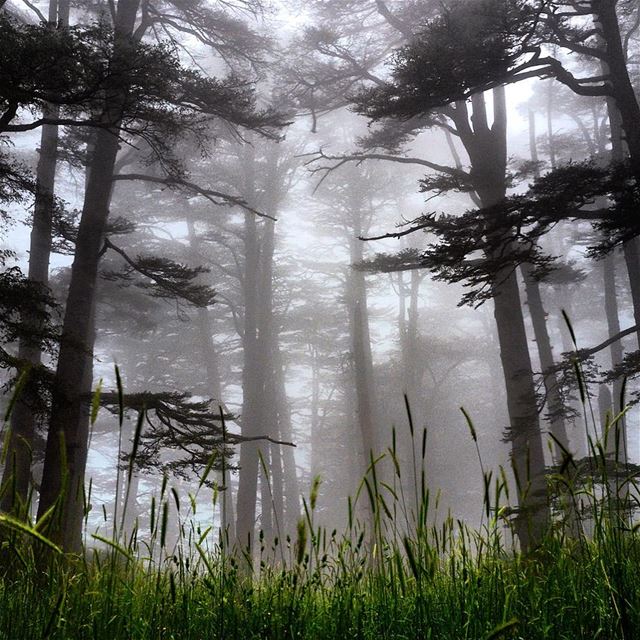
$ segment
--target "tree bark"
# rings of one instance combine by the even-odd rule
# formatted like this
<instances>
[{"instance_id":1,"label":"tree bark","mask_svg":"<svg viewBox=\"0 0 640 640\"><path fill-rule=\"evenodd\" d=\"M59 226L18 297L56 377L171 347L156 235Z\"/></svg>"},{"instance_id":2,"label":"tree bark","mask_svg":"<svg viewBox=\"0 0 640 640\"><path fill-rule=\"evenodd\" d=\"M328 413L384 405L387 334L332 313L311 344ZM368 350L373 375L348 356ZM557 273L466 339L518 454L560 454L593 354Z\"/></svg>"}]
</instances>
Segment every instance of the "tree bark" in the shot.
<instances>
[{"instance_id":1,"label":"tree bark","mask_svg":"<svg viewBox=\"0 0 640 640\"><path fill-rule=\"evenodd\" d=\"M11 416L9 436L5 456L6 461L0 485L0 510L18 516L25 516L29 506L30 479L37 419L33 410L38 391L35 385L28 381L21 395L17 399ZM46 289L49 283L49 268L52 238L52 221L54 206L55 176L57 164L58 130L57 125L44 125L41 134L40 152L36 173L36 189L33 222L30 238L28 277L29 281ZM41 347L32 339L24 338L19 341L18 359L34 367L42 363ZM68 24L69 0L50 0L48 20L52 28L65 28ZM23 323L36 337L43 327L35 319L35 315L21 319ZM56 119L60 110L58 106L47 105L42 117Z\"/></svg>"},{"instance_id":2,"label":"tree bark","mask_svg":"<svg viewBox=\"0 0 640 640\"><path fill-rule=\"evenodd\" d=\"M570 451L570 444L565 422L563 416L564 404L562 399L558 377L554 370L555 362L551 342L548 331L545 312L542 300L539 283L532 274L533 269L531 265L523 264L522 271L526 289L527 301L533 326L546 395L546 401L551 432L560 444L554 446L554 460L555 464L561 464L564 459L563 450Z\"/></svg>"},{"instance_id":3,"label":"tree bark","mask_svg":"<svg viewBox=\"0 0 640 640\"><path fill-rule=\"evenodd\" d=\"M245 214L244 237L245 254L244 285L243 372L243 399L241 419L242 435L252 437L257 435L262 401L262 369L264 364L260 359L258 336L258 273L260 261L257 223L254 215L248 212ZM253 548L256 513L256 499L258 484L258 445L255 441L241 443L239 464L240 470L236 505L237 511L236 532L237 544L251 556Z\"/></svg>"},{"instance_id":4,"label":"tree bark","mask_svg":"<svg viewBox=\"0 0 640 640\"><path fill-rule=\"evenodd\" d=\"M594 22L599 26L606 53L606 57L602 64L602 72L607 75L611 94L606 98L611 132L612 158L613 162L622 162L627 154L636 178L640 181L640 105L630 78L616 11L617 2L613 0L593 0ZM630 282L635 324L640 327L640 251L636 237L624 243L623 250ZM640 346L640 328L637 334L638 345Z\"/></svg>"},{"instance_id":5,"label":"tree bark","mask_svg":"<svg viewBox=\"0 0 640 640\"><path fill-rule=\"evenodd\" d=\"M278 414L275 405L275 354L278 338L273 315L273 258L275 246L275 228L273 220L264 220L261 235L254 214L246 213L245 218L245 265L244 282L245 316L244 337L242 433L252 436L259 435L277 436L278 430ZM273 500L276 505L282 504L282 476L277 472L278 485L267 486L267 482L275 481L272 473L269 478L259 469L259 450L266 464L271 458L269 445L253 442L241 444L240 473L237 503L237 540L240 547L252 553L256 513L257 477L261 474L262 524L272 531L272 503L270 493L274 491ZM267 200L260 205L261 209L273 217L279 205L282 186L279 181L278 154L272 147L267 154L264 191ZM258 199L255 150L246 146L244 158L246 177L246 191L250 202ZM281 456L273 456L276 461Z\"/></svg>"},{"instance_id":6,"label":"tree bark","mask_svg":"<svg viewBox=\"0 0 640 640\"><path fill-rule=\"evenodd\" d=\"M294 532L300 516L300 492L294 448L288 446L274 445L279 450L282 461L283 477L283 485L285 508L283 521L286 534ZM274 358L276 390L275 400L278 410L278 421L280 438L287 442L293 442L293 434L291 412L285 386L285 369L282 352L277 344Z\"/></svg>"},{"instance_id":7,"label":"tree bark","mask_svg":"<svg viewBox=\"0 0 640 640\"><path fill-rule=\"evenodd\" d=\"M113 125L97 132L95 149L89 168L90 172L79 226L63 325L59 357L54 384L52 411L48 433L38 518L56 504L56 517L51 519L48 534L53 541L61 545L66 551L79 552L81 547L82 513L82 488L87 455L88 413L87 381L91 373L94 339L92 321L97 277L102 243L108 217L114 167L119 145L119 125ZM138 9L139 0L120 0L116 12L114 62L125 60ZM106 100L105 109L106 122L117 122L127 88L115 85Z\"/></svg>"},{"instance_id":8,"label":"tree bark","mask_svg":"<svg viewBox=\"0 0 640 640\"><path fill-rule=\"evenodd\" d=\"M521 270L525 285L528 306L532 322L546 395L551 432L561 445L554 444L554 463L562 464L564 457L562 448L569 451L570 445L565 422L563 417L564 405L561 394L558 376L553 369L555 362L546 319L547 315L544 309L539 283L534 277L532 264L523 264ZM537 180L540 176L535 128L535 115L530 108L529 113L529 141L531 161L535 163L534 176Z\"/></svg>"},{"instance_id":9,"label":"tree bark","mask_svg":"<svg viewBox=\"0 0 640 640\"><path fill-rule=\"evenodd\" d=\"M607 321L608 335L613 336L617 335L621 330L619 318L619 314L617 294L615 254L610 254L603 261L603 276L605 309L605 313ZM615 367L621 364L624 356L623 349L621 341L617 340L610 345L611 366ZM620 393L622 385L620 380L614 381L614 397L615 411L618 412L623 408L620 403Z\"/></svg>"},{"instance_id":10,"label":"tree bark","mask_svg":"<svg viewBox=\"0 0 640 640\"><path fill-rule=\"evenodd\" d=\"M640 180L640 107L629 74L628 66L624 51L616 10L617 2L613 0L593 0L594 21L599 24L606 51L606 61L608 76L608 81L614 101L620 113L621 122L634 173Z\"/></svg>"},{"instance_id":11,"label":"tree bark","mask_svg":"<svg viewBox=\"0 0 640 640\"><path fill-rule=\"evenodd\" d=\"M519 500L519 514L515 521L516 531L524 553L538 545L547 528L549 515L546 491L544 449L539 422L533 375L518 284L515 270L503 269L495 278L492 290L501 361L505 382L509 420L509 439L511 443L512 463L518 484ZM472 129L468 122L466 113L459 114L456 125L471 161L471 174L475 190L481 201L482 207L489 207L501 201L506 195L506 166L507 158L506 129L506 108L504 86L493 90L493 124L489 128L484 94L472 96L473 115L471 119Z\"/></svg>"},{"instance_id":12,"label":"tree bark","mask_svg":"<svg viewBox=\"0 0 640 640\"><path fill-rule=\"evenodd\" d=\"M362 442L363 464L363 477L370 462L371 456L375 457L379 453L380 445L378 439L374 401L373 367L369 326L366 284L365 275L363 271L351 268L348 277L348 299L352 355L356 388L357 418ZM356 236L351 241L351 248L350 253L352 266L363 261L362 241L358 239L361 230L356 229Z\"/></svg>"}]
</instances>

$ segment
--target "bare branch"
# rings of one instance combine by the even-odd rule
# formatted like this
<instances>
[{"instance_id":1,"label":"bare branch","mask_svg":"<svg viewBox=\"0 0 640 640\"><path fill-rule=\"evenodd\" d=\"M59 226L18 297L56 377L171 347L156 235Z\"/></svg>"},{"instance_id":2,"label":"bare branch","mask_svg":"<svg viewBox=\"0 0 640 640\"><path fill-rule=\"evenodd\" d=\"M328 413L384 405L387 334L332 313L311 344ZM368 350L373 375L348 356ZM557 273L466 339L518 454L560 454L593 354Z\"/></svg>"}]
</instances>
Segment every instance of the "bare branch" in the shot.
<instances>
[{"instance_id":1,"label":"bare branch","mask_svg":"<svg viewBox=\"0 0 640 640\"><path fill-rule=\"evenodd\" d=\"M385 0L375 0L378 13L392 26L406 37L410 39L414 35L408 25L401 20L391 12L384 1Z\"/></svg>"},{"instance_id":2,"label":"bare branch","mask_svg":"<svg viewBox=\"0 0 640 640\"><path fill-rule=\"evenodd\" d=\"M634 325L610 337L596 346L586 349L581 349L576 352L576 354L580 360L582 360L608 347L612 344L619 341L626 336L638 331L638 326Z\"/></svg>"},{"instance_id":3,"label":"bare branch","mask_svg":"<svg viewBox=\"0 0 640 640\"><path fill-rule=\"evenodd\" d=\"M47 23L48 21L46 17L44 15L37 7L27 0L22 0L25 5L36 14L39 19L42 23Z\"/></svg>"},{"instance_id":4,"label":"bare branch","mask_svg":"<svg viewBox=\"0 0 640 640\"><path fill-rule=\"evenodd\" d=\"M470 177L468 173L461 169L439 164L420 158L402 156L398 156L390 154L374 153L356 153L349 155L328 155L321 148L316 152L301 155L300 157L312 157L304 163L306 167L320 160L336 161L336 164L329 166L320 166L309 169L313 173L325 173L316 186L316 191L329 173L350 162L360 163L367 160L378 160L394 162L404 164L409 164L427 167L435 171L463 180L468 180Z\"/></svg>"},{"instance_id":5,"label":"bare branch","mask_svg":"<svg viewBox=\"0 0 640 640\"><path fill-rule=\"evenodd\" d=\"M232 205L238 206L259 217L266 218L277 221L275 217L257 210L250 206L241 198L228 194L214 190L203 188L196 184L183 179L170 176L159 177L136 173L120 174L113 176L112 181L141 181L164 185L169 188L181 188L204 197L217 206Z\"/></svg>"}]
</instances>

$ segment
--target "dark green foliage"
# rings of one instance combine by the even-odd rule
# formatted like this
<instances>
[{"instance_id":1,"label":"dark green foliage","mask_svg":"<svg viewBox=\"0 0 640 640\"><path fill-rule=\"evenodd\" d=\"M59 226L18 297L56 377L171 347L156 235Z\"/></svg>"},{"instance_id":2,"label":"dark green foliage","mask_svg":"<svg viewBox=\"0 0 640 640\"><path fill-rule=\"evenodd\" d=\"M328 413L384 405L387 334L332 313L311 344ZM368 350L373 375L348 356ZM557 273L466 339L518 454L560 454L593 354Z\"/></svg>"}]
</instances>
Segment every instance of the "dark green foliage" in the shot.
<instances>
[{"instance_id":1,"label":"dark green foliage","mask_svg":"<svg viewBox=\"0 0 640 640\"><path fill-rule=\"evenodd\" d=\"M435 234L435 238L419 258L400 255L396 257L380 256L366 265L367 270L389 271L425 267L433 271L437 279L449 282L462 282L470 289L462 298L461 304L478 304L489 298L496 276L504 268L512 270L524 263L533 264L537 278L546 278L555 267L555 258L544 254L537 243L538 239L558 223L569 220L588 220L601 233L594 238L588 249L591 255L600 256L639 233L637 212L640 207L640 190L628 164L600 165L592 161L564 165L535 181L526 193L508 197L492 207L468 211L460 215L426 214L412 221L401 234L411 233L411 229ZM452 179L445 177L443 186L437 178L424 183L429 189L451 187ZM603 208L593 208L597 198L606 202Z\"/></svg>"},{"instance_id":2,"label":"dark green foliage","mask_svg":"<svg viewBox=\"0 0 640 640\"><path fill-rule=\"evenodd\" d=\"M6 211L1 207L7 204L21 201L26 196L35 192L35 183L33 178L26 168L19 163L13 160L3 151L3 147L9 146L8 140L0 136L0 228L4 226L8 221Z\"/></svg>"},{"instance_id":3,"label":"dark green foliage","mask_svg":"<svg viewBox=\"0 0 640 640\"><path fill-rule=\"evenodd\" d=\"M356 103L358 112L377 120L386 117L402 119L412 118L458 100L463 100L483 89L491 88L496 77L503 79L513 72L514 64L527 49L536 14L523 2L515 0L479 0L472 2L454 1L443 5L439 15L428 22L422 30L417 30L412 40L396 51L392 64L392 81L383 87L376 87L365 90L357 97Z\"/></svg>"},{"instance_id":4,"label":"dark green foliage","mask_svg":"<svg viewBox=\"0 0 640 640\"><path fill-rule=\"evenodd\" d=\"M167 258L156 256L138 256L131 258L109 240L107 246L116 249L117 253L125 257L125 266L119 271L105 271L101 274L104 279L118 282L120 286L128 286L132 284L144 290L153 297L183 301L197 307L206 307L213 303L215 293L211 287L196 282L200 275L210 270L204 267L192 267L179 263ZM142 280L133 276L144 276Z\"/></svg>"},{"instance_id":5,"label":"dark green foliage","mask_svg":"<svg viewBox=\"0 0 640 640\"><path fill-rule=\"evenodd\" d=\"M222 458L230 456L233 451L226 445L237 444L240 439L234 435L227 436L224 432L222 420L232 420L234 416L227 414L220 415L220 410L216 401L198 400L183 392L144 392L132 394L125 394L122 398L124 410L145 415L139 437L139 445L135 458L131 463L146 471L163 469L167 472L187 480L192 479L194 473L200 476L210 463L213 454L215 458L213 468L220 469L222 465ZM120 399L116 393L103 393L100 397L101 404L117 412ZM169 451L174 453L170 461L166 461L166 455Z\"/></svg>"},{"instance_id":6,"label":"dark green foliage","mask_svg":"<svg viewBox=\"0 0 640 640\"><path fill-rule=\"evenodd\" d=\"M0 340L4 345L20 338L26 339L28 343L51 347L51 342L54 337L51 322L51 310L56 306L48 290L38 284L28 280L18 267L5 268L0 274ZM25 316L38 321L38 327L45 327L36 330L32 324L23 322Z\"/></svg>"},{"instance_id":7,"label":"dark green foliage","mask_svg":"<svg viewBox=\"0 0 640 640\"><path fill-rule=\"evenodd\" d=\"M197 133L202 132L202 117L221 118L234 125L242 126L269 133L271 127L282 126L282 119L273 111L256 111L254 90L245 80L233 75L223 79L206 77L199 72L183 67L174 48L166 44L150 44L132 41L126 45L126 54L115 55L113 30L101 23L88 26L56 29L41 25L23 25L3 14L0 18L0 58L4 61L0 70L0 83L3 87L0 103L0 131L20 131L39 127L43 121L37 118L28 122L18 122L16 118L21 108L34 113L42 110L47 103L61 106L63 110L57 122L72 126L109 127L119 123L123 131L151 140L162 147L166 136L187 130ZM105 100L113 98L114 91L121 94L118 111L103 112Z\"/></svg>"},{"instance_id":8,"label":"dark green foliage","mask_svg":"<svg viewBox=\"0 0 640 640\"><path fill-rule=\"evenodd\" d=\"M34 25L19 23L4 11L0 16L0 58L3 62L0 68L0 83L3 88L0 98L0 131L9 129L19 109L41 110L46 103L63 105L73 109L90 109L97 99L105 84L106 70L99 62L96 38L96 29L77 28L58 30L42 24Z\"/></svg>"}]
</instances>

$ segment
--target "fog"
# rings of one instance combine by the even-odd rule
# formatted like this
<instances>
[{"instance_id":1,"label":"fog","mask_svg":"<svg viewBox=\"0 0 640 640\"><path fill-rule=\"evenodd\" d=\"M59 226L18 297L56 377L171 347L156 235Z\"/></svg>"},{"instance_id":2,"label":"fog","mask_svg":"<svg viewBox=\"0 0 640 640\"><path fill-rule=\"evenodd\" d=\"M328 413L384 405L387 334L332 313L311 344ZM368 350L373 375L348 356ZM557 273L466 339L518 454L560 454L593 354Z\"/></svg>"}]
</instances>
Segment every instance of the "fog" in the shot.
<instances>
[{"instance_id":1,"label":"fog","mask_svg":"<svg viewBox=\"0 0 640 640\"><path fill-rule=\"evenodd\" d=\"M630 158L629 176L637 176L638 157L622 95L601 93L600 62L575 44L597 48L601 35L572 32L574 45L542 35L537 47L574 79L568 81L553 64L533 62L521 36L485 39L489 2L452 3L446 34L439 3L353 0L288 3L150 2L119 0L114 41L108 2L58 2L52 13L58 30L106 23L108 34L82 32L84 70L52 47L52 66L71 69L51 87L38 66L32 98L3 98L0 138L3 272L2 353L4 439L1 510L42 517L64 485L63 527L51 536L71 549L132 536L151 544L159 518L166 518L168 549L200 538L256 548L294 537L302 517L331 532L359 524L374 529L374 503L394 512L400 531L456 520L478 529L494 516L511 543L526 547L536 536L521 523L563 518L549 479L593 460L600 440L610 459L621 452L622 475L634 474L639 456L637 399L639 291L637 227L608 163ZM637 6L620 14L630 81L637 91ZM0 10L16 24L38 24L49 4L7 1ZM105 56L124 75L102 74ZM577 16L574 28L587 30L589 17ZM18 171L34 184L14 185ZM488 514L487 495L499 495Z\"/></svg>"}]
</instances>

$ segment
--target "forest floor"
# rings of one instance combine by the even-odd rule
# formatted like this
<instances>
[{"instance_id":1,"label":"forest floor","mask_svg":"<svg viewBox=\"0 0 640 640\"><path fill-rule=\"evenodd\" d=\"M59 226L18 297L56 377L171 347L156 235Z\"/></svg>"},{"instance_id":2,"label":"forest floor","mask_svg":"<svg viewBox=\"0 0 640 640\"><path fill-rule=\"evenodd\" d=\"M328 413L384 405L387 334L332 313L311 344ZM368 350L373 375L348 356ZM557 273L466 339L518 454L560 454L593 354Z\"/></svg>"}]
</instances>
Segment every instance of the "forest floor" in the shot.
<instances>
[{"instance_id":1,"label":"forest floor","mask_svg":"<svg viewBox=\"0 0 640 640\"><path fill-rule=\"evenodd\" d=\"M304 534L281 555L277 545L265 550L249 574L245 558L226 557L220 548L209 551L194 543L192 556L168 554L161 546L145 560L134 559L129 549L107 545L89 561L55 559L46 571L38 571L30 559L33 547L26 543L0 582L0 639L5 640L61 639L126 640L284 639L474 639L633 639L640 633L640 541L636 529L611 525L611 520L595 518L589 534L570 537L556 528L539 548L525 556L506 549L497 527L481 536L460 528L451 521L414 537L395 536L399 543L387 542L381 537L366 544L362 535L337 538L318 531ZM278 562L271 564L265 560L274 551Z\"/></svg>"}]
</instances>

